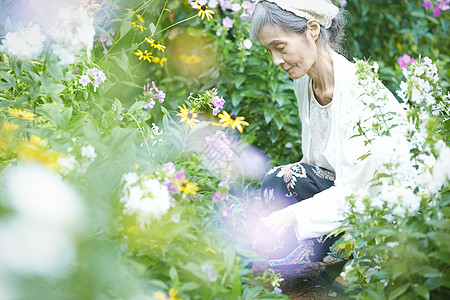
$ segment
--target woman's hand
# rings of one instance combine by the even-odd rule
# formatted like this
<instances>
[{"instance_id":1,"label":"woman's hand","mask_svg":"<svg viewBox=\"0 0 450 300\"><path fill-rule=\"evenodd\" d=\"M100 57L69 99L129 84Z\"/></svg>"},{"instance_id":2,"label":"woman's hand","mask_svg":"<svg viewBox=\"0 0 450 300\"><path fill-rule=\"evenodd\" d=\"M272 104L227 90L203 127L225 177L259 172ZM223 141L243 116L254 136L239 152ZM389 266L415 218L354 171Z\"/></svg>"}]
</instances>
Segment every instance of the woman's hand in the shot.
<instances>
[{"instance_id":1,"label":"woman's hand","mask_svg":"<svg viewBox=\"0 0 450 300\"><path fill-rule=\"evenodd\" d=\"M285 208L274 212L269 215L269 216L261 218L254 232L254 235L252 241L252 249L253 249L262 255L265 252L267 252L268 243L272 242L273 243L279 238L286 232L288 228L292 227L296 222L296 218L290 207Z\"/></svg>"}]
</instances>

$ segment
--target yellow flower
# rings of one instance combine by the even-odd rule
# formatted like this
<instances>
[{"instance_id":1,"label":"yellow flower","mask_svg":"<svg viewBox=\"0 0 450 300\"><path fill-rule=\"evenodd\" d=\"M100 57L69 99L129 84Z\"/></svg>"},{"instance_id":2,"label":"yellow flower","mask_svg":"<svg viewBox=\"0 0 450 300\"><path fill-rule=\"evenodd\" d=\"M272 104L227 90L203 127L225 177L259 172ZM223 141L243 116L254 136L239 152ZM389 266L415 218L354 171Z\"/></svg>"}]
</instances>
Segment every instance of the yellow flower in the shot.
<instances>
[{"instance_id":1,"label":"yellow flower","mask_svg":"<svg viewBox=\"0 0 450 300\"><path fill-rule=\"evenodd\" d=\"M208 8L206 5L200 5L196 3L195 3L191 5L194 6L192 7L199 10L198 16L201 16L202 21L206 15L208 21L213 18L214 11L209 9Z\"/></svg>"},{"instance_id":2,"label":"yellow flower","mask_svg":"<svg viewBox=\"0 0 450 300\"><path fill-rule=\"evenodd\" d=\"M142 31L146 30L146 27L139 24L133 21L131 22L133 27L137 27L138 28Z\"/></svg>"},{"instance_id":3,"label":"yellow flower","mask_svg":"<svg viewBox=\"0 0 450 300\"><path fill-rule=\"evenodd\" d=\"M135 53L135 55L139 57L139 60L144 59L142 60L146 60L150 63L152 58L153 60L152 53L148 53L148 52L146 49L143 53L142 51L138 49Z\"/></svg>"},{"instance_id":4,"label":"yellow flower","mask_svg":"<svg viewBox=\"0 0 450 300\"><path fill-rule=\"evenodd\" d=\"M99 6L100 8L100 4L96 3L96 0L81 0L80 3L88 9L97 9Z\"/></svg>"},{"instance_id":5,"label":"yellow flower","mask_svg":"<svg viewBox=\"0 0 450 300\"><path fill-rule=\"evenodd\" d=\"M33 135L30 137L30 141L35 145L39 147L41 147L44 143L44 141L38 136Z\"/></svg>"},{"instance_id":6,"label":"yellow flower","mask_svg":"<svg viewBox=\"0 0 450 300\"><path fill-rule=\"evenodd\" d=\"M133 165L132 164L132 168L136 170L139 169L140 166L136 163Z\"/></svg>"},{"instance_id":7,"label":"yellow flower","mask_svg":"<svg viewBox=\"0 0 450 300\"><path fill-rule=\"evenodd\" d=\"M185 179L181 182L178 182L178 188L185 194L191 194L195 195L199 189L197 183L191 182L187 179Z\"/></svg>"},{"instance_id":8,"label":"yellow flower","mask_svg":"<svg viewBox=\"0 0 450 300\"><path fill-rule=\"evenodd\" d=\"M43 148L33 143L27 143L19 147L18 152L20 158L26 161L36 161L41 163L53 170L59 170L60 166L58 160L61 156L60 154L52 150L43 149Z\"/></svg>"},{"instance_id":9,"label":"yellow flower","mask_svg":"<svg viewBox=\"0 0 450 300\"><path fill-rule=\"evenodd\" d=\"M134 13L134 14L141 23L144 23L144 20L141 15Z\"/></svg>"},{"instance_id":10,"label":"yellow flower","mask_svg":"<svg viewBox=\"0 0 450 300\"><path fill-rule=\"evenodd\" d=\"M153 63L159 63L162 68L165 61L166 63L167 61L167 57L153 57L152 60Z\"/></svg>"},{"instance_id":11,"label":"yellow flower","mask_svg":"<svg viewBox=\"0 0 450 300\"><path fill-rule=\"evenodd\" d=\"M232 129L236 129L235 128L241 133L243 132L243 128L242 125L249 126L249 122L244 121L245 118L240 116L231 115L231 116L225 111L222 112L222 113L218 115L221 124L215 123L213 123L213 125L217 125L217 124L223 127L230 127L231 125Z\"/></svg>"},{"instance_id":12,"label":"yellow flower","mask_svg":"<svg viewBox=\"0 0 450 300\"><path fill-rule=\"evenodd\" d=\"M133 234L136 233L137 233L137 227L135 226L130 226L127 230L128 232Z\"/></svg>"},{"instance_id":13,"label":"yellow flower","mask_svg":"<svg viewBox=\"0 0 450 300\"><path fill-rule=\"evenodd\" d=\"M175 297L179 291L180 290L175 290L174 288L170 288L168 292L170 297L170 300L181 300L181 298L179 298Z\"/></svg>"},{"instance_id":14,"label":"yellow flower","mask_svg":"<svg viewBox=\"0 0 450 300\"><path fill-rule=\"evenodd\" d=\"M179 106L177 107L180 109L180 113L176 114L176 116L180 116L180 122L182 122L186 121L186 125L187 124L192 128L194 128L196 126L195 122L201 122L197 119L196 118L198 117L197 113L193 112L195 111L195 109L191 109L189 112L184 104L183 103L183 107Z\"/></svg>"},{"instance_id":15,"label":"yellow flower","mask_svg":"<svg viewBox=\"0 0 450 300\"><path fill-rule=\"evenodd\" d=\"M2 127L5 131L10 132L17 130L19 127L19 125L15 123L6 122L2 124Z\"/></svg>"},{"instance_id":16,"label":"yellow flower","mask_svg":"<svg viewBox=\"0 0 450 300\"><path fill-rule=\"evenodd\" d=\"M184 54L183 53L180 57L180 59L184 62L188 64L195 64L199 63L202 59L200 56L196 55L192 55L188 56Z\"/></svg>"},{"instance_id":17,"label":"yellow flower","mask_svg":"<svg viewBox=\"0 0 450 300\"><path fill-rule=\"evenodd\" d=\"M156 300L170 300L170 298L166 297L166 294L160 291L158 291L154 293L153 296Z\"/></svg>"},{"instance_id":18,"label":"yellow flower","mask_svg":"<svg viewBox=\"0 0 450 300\"><path fill-rule=\"evenodd\" d=\"M8 111L14 117L26 120L34 120L35 114L25 110L13 108L9 108Z\"/></svg>"},{"instance_id":19,"label":"yellow flower","mask_svg":"<svg viewBox=\"0 0 450 300\"><path fill-rule=\"evenodd\" d=\"M151 38L145 38L145 41L151 45L152 47L164 52L164 51L166 48L167 47L161 44L156 40L154 40Z\"/></svg>"}]
</instances>

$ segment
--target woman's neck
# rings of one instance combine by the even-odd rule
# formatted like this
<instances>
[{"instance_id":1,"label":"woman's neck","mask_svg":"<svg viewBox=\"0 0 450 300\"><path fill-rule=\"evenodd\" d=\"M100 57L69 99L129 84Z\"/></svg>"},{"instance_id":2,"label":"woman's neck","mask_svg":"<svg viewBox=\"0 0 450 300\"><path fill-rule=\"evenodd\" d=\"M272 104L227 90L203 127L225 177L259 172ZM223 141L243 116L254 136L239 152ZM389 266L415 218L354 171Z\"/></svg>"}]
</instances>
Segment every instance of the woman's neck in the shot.
<instances>
[{"instance_id":1,"label":"woman's neck","mask_svg":"<svg viewBox=\"0 0 450 300\"><path fill-rule=\"evenodd\" d=\"M334 74L333 61L331 56L333 50L329 48L320 51L316 61L308 72L308 76L312 79L313 85L313 89L315 96L320 105L325 105L331 102L332 100L334 89Z\"/></svg>"}]
</instances>

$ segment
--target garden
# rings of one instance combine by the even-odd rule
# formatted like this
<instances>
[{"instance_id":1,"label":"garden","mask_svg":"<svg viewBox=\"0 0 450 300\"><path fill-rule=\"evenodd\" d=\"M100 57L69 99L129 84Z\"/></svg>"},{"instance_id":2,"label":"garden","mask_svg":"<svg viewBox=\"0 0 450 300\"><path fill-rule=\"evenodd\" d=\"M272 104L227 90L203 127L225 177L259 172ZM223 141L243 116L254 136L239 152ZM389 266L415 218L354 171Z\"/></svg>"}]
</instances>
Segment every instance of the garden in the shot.
<instances>
[{"instance_id":1,"label":"garden","mask_svg":"<svg viewBox=\"0 0 450 300\"><path fill-rule=\"evenodd\" d=\"M264 260L250 247L249 227L258 209L262 176L273 167L301 160L301 125L292 81L282 69L275 66L264 48L248 34L255 0L1 0L0 5L0 299L297 299L283 288L289 279L275 269L254 270L253 264ZM347 14L345 56L356 64L359 83L372 100L363 104L375 111L384 105L383 83L407 110L407 123L398 124L394 115L379 115L370 122L348 112L348 118L377 153L397 153L377 162L378 170L374 178L379 192L375 195L359 189L347 195L346 218L339 229L330 235L342 235L333 248L351 258L341 273L352 285L345 296L360 299L447 299L450 294L450 87L450 0L388 0L356 1L332 1ZM404 128L404 140L390 134L393 127Z\"/></svg>"}]
</instances>

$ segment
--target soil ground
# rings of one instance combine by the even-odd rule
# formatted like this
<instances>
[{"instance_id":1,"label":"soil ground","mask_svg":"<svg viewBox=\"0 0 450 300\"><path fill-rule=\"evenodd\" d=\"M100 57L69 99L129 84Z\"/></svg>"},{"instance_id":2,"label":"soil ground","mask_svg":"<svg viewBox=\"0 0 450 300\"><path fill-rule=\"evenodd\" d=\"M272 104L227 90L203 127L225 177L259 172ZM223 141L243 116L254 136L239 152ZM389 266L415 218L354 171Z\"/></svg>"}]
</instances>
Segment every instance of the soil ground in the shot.
<instances>
[{"instance_id":1,"label":"soil ground","mask_svg":"<svg viewBox=\"0 0 450 300\"><path fill-rule=\"evenodd\" d=\"M321 263L312 263L307 265L290 269L275 269L276 272L281 274L284 279L280 286L283 294L288 296L291 300L304 299L326 299L345 300L350 299L348 296L336 293L331 289L331 285L324 280L320 275L320 272L325 264ZM253 270L257 275L261 275L268 266L264 263L255 263L253 266Z\"/></svg>"}]
</instances>

